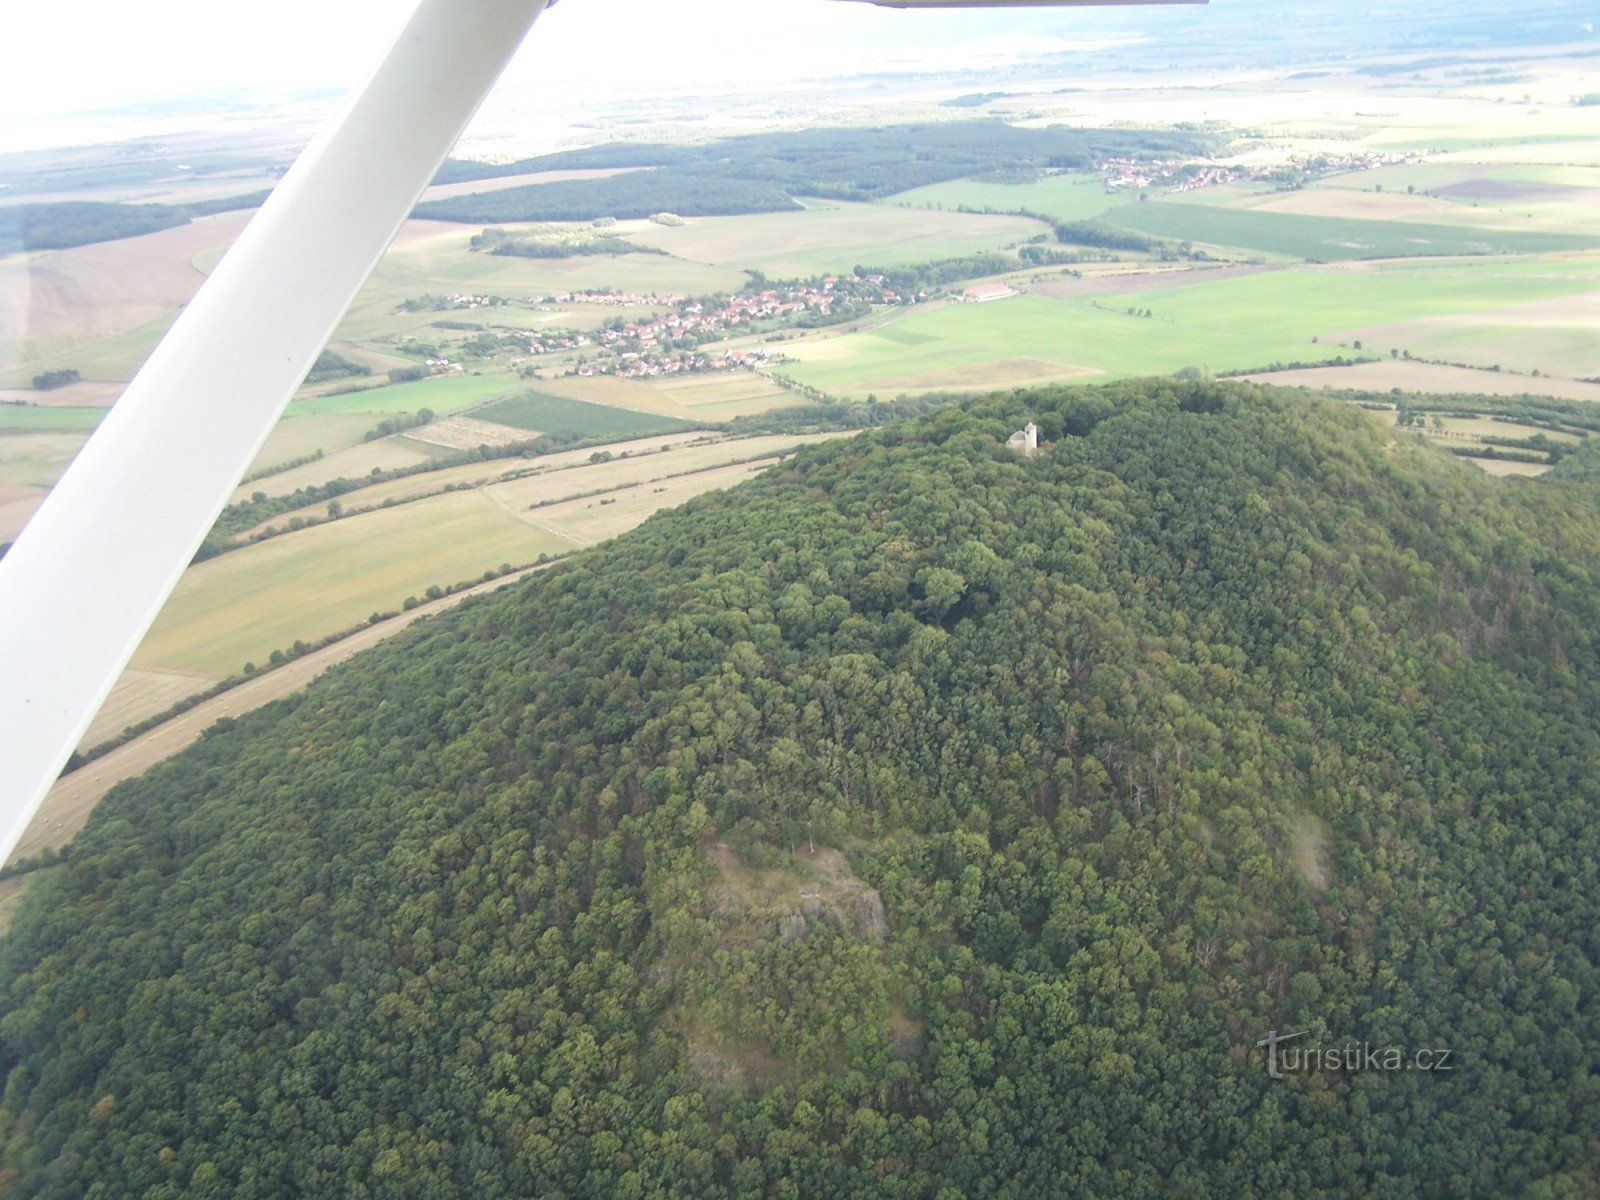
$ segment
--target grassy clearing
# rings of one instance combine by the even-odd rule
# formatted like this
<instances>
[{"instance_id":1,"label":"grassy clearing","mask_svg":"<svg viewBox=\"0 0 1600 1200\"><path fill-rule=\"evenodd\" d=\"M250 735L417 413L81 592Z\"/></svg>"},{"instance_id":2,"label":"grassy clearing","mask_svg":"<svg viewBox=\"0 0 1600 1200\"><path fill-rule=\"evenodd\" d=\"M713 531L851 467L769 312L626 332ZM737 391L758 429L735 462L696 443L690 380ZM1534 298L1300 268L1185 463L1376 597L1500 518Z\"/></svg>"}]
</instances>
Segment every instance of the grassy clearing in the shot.
<instances>
[{"instance_id":1,"label":"grassy clearing","mask_svg":"<svg viewBox=\"0 0 1600 1200\"><path fill-rule=\"evenodd\" d=\"M312 528L232 552L190 568L135 657L138 667L220 676L239 670L249 660L263 666L272 650L290 647L297 639L310 642L361 623L371 612L397 610L408 595L421 595L428 586L472 579L504 562L519 563L570 548L570 543L510 517L480 492L457 492Z\"/></svg>"},{"instance_id":2,"label":"grassy clearing","mask_svg":"<svg viewBox=\"0 0 1600 1200\"><path fill-rule=\"evenodd\" d=\"M1500 477L1537 477L1551 470L1550 466L1539 464L1474 458L1465 460L1492 475Z\"/></svg>"},{"instance_id":3,"label":"grassy clearing","mask_svg":"<svg viewBox=\"0 0 1600 1200\"><path fill-rule=\"evenodd\" d=\"M410 383L387 385L347 394L324 396L295 401L290 410L293 415L354 413L391 414L413 413L425 408L441 414L452 412L516 390L521 381L510 372L496 371L492 373L439 376Z\"/></svg>"},{"instance_id":4,"label":"grassy clearing","mask_svg":"<svg viewBox=\"0 0 1600 1200\"><path fill-rule=\"evenodd\" d=\"M651 225L637 238L684 259L743 270L758 270L772 278L806 277L851 270L855 265L898 266L1006 247L1045 231L1046 225L1025 218L954 213L880 205L829 202L799 212L695 219L676 229Z\"/></svg>"},{"instance_id":5,"label":"grassy clearing","mask_svg":"<svg viewBox=\"0 0 1600 1200\"><path fill-rule=\"evenodd\" d=\"M1207 205L1153 202L1115 208L1105 217L1108 221L1158 237L1326 262L1364 259L1496 254L1533 254L1580 250L1600 246L1600 237L1576 234L1463 227L1412 222L1379 221L1219 208Z\"/></svg>"},{"instance_id":6,"label":"grassy clearing","mask_svg":"<svg viewBox=\"0 0 1600 1200\"><path fill-rule=\"evenodd\" d=\"M531 431L586 437L640 437L684 431L690 423L670 417L594 403L569 397L528 392L522 395L487 406L474 414L477 418Z\"/></svg>"},{"instance_id":7,"label":"grassy clearing","mask_svg":"<svg viewBox=\"0 0 1600 1200\"><path fill-rule=\"evenodd\" d=\"M1027 184L1009 184L962 180L927 186L900 193L884 202L890 205L955 210L963 208L980 211L1013 212L1021 210L1043 213L1062 221L1092 218L1123 202L1126 197L1107 193L1103 182L1097 174L1070 172L1048 176Z\"/></svg>"},{"instance_id":8,"label":"grassy clearing","mask_svg":"<svg viewBox=\"0 0 1600 1200\"><path fill-rule=\"evenodd\" d=\"M1473 321L1482 311L1520 302L1566 303L1565 298L1592 288L1594 264L1491 262L1458 264L1402 264L1346 269L1304 269L1255 274L1170 288L1078 299L1022 297L979 306L951 306L920 310L883 329L786 346L797 362L781 369L800 382L845 395L1006 385L1051 377L1071 379L1088 370L1117 375L1168 373L1190 365L1219 371L1353 353L1329 341L1332 332L1422 317L1441 322ZM1367 341L1369 355L1406 342ZM1128 306L1154 312L1152 319L1126 315Z\"/></svg>"}]
</instances>

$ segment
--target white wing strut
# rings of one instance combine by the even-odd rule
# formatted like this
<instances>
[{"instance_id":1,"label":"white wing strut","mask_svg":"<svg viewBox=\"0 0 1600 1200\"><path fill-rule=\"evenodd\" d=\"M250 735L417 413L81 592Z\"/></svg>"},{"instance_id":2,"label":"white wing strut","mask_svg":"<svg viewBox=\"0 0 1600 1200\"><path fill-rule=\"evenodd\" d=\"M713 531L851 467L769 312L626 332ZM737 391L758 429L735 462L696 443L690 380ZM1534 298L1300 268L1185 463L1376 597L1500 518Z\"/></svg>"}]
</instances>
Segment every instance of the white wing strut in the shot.
<instances>
[{"instance_id":1,"label":"white wing strut","mask_svg":"<svg viewBox=\"0 0 1600 1200\"><path fill-rule=\"evenodd\" d=\"M52 783L332 332L456 140L543 8L547 0L421 0L420 7L373 78L304 152L142 369L0 564L0 864L7 859Z\"/></svg>"}]
</instances>

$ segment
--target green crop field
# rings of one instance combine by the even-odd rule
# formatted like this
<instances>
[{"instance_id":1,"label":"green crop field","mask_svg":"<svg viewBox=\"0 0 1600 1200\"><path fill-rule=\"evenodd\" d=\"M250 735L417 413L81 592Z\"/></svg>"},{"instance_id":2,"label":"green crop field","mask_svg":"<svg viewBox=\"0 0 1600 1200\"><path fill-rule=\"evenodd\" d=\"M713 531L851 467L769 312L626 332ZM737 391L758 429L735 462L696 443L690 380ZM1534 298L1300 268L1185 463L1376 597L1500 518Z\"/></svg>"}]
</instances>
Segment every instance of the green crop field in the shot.
<instances>
[{"instance_id":1,"label":"green crop field","mask_svg":"<svg viewBox=\"0 0 1600 1200\"><path fill-rule=\"evenodd\" d=\"M84 434L76 432L10 432L0 436L0 486L35 487L51 487L71 459L84 444Z\"/></svg>"},{"instance_id":2,"label":"green crop field","mask_svg":"<svg viewBox=\"0 0 1600 1200\"><path fill-rule=\"evenodd\" d=\"M101 408L50 407L12 404L0 404L0 434L60 432L87 432L93 430L108 411Z\"/></svg>"},{"instance_id":3,"label":"green crop field","mask_svg":"<svg viewBox=\"0 0 1600 1200\"><path fill-rule=\"evenodd\" d=\"M1062 221L1091 218L1125 201L1126 197L1107 193L1102 179L1096 174L1071 172L1047 176L1031 183L1011 184L964 180L926 186L897 194L883 202L889 205L955 210L964 208L977 211L1014 212L1023 210L1045 214Z\"/></svg>"},{"instance_id":4,"label":"green crop field","mask_svg":"<svg viewBox=\"0 0 1600 1200\"><path fill-rule=\"evenodd\" d=\"M518 377L501 369L489 373L439 376L410 383L387 385L339 395L327 395L294 401L290 409L292 415L366 413L383 415L414 413L426 408L440 414L446 414L517 390L522 383Z\"/></svg>"},{"instance_id":5,"label":"green crop field","mask_svg":"<svg viewBox=\"0 0 1600 1200\"><path fill-rule=\"evenodd\" d=\"M1029 296L982 305L946 306L918 311L883 329L793 345L786 351L798 361L780 369L798 382L846 395L1011 385L1047 378L1167 373L1189 366L1219 371L1249 368L1277 361L1310 361L1358 353L1327 341L1334 332L1428 318L1441 323L1476 321L1500 309L1544 301L1553 302L1596 288L1596 261L1544 262L1488 260L1482 263L1410 263L1360 269L1292 269L1143 292L1068 300ZM1403 342L1367 342L1366 354L1383 353ZM1126 314L1129 306L1153 312L1150 318Z\"/></svg>"},{"instance_id":6,"label":"green crop field","mask_svg":"<svg viewBox=\"0 0 1600 1200\"><path fill-rule=\"evenodd\" d=\"M1219 208L1212 205L1152 202L1122 206L1106 214L1105 221L1160 237L1325 262L1363 259L1466 255L1551 253L1600 247L1600 236L1451 226L1410 222L1359 220Z\"/></svg>"},{"instance_id":7,"label":"green crop field","mask_svg":"<svg viewBox=\"0 0 1600 1200\"><path fill-rule=\"evenodd\" d=\"M692 427L691 423L666 416L535 392L527 393L492 404L472 414L478 419L544 433L590 437L638 437L683 431Z\"/></svg>"},{"instance_id":8,"label":"green crop field","mask_svg":"<svg viewBox=\"0 0 1600 1200\"><path fill-rule=\"evenodd\" d=\"M189 569L136 656L134 665L221 677L252 661L264 666L271 651L314 640L358 624L374 611L398 610L408 595L420 595L432 584L445 585L474 578L506 561L515 564L570 549L572 544L514 518L479 491L457 492L308 529L228 553Z\"/></svg>"},{"instance_id":9,"label":"green crop field","mask_svg":"<svg viewBox=\"0 0 1600 1200\"><path fill-rule=\"evenodd\" d=\"M376 426L378 420L369 414L301 415L292 412L279 421L247 474L254 475L313 454L320 450L328 457L347 448L363 444L364 435Z\"/></svg>"}]
</instances>

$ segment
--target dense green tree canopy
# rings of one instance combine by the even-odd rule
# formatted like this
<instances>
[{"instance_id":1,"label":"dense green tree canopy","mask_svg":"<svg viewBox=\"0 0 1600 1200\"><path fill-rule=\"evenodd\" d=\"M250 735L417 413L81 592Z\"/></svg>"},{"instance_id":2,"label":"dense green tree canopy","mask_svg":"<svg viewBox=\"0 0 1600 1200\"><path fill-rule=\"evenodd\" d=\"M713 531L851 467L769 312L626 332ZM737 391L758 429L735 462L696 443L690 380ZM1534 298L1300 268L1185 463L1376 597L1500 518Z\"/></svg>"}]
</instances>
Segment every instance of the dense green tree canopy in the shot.
<instances>
[{"instance_id":1,"label":"dense green tree canopy","mask_svg":"<svg viewBox=\"0 0 1600 1200\"><path fill-rule=\"evenodd\" d=\"M592 553L439 618L331 672L305 693L234 722L105 800L65 864L41 873L0 953L0 1161L15 1196L1121 1197L1125 1196L1596 1196L1600 774L1596 484L1573 462L1550 481L1508 483L1388 434L1357 408L1229 384L1161 382L1016 394L952 406L804 452L734 492L701 498ZM1451 1072L1301 1071L1271 1080L1255 1044L1270 1031L1309 1030L1305 1042L1451 1050ZM1005 450L1008 434L1033 419L1048 450L1032 461Z\"/></svg>"}]
</instances>

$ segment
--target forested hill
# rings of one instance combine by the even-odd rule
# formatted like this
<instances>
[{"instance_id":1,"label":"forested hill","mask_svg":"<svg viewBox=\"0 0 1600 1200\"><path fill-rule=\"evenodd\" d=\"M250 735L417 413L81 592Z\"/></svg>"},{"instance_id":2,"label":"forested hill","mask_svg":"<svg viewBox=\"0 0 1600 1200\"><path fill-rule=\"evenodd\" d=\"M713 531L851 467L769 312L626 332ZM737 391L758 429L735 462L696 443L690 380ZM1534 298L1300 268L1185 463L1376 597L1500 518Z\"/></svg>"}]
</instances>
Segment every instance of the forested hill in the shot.
<instances>
[{"instance_id":1,"label":"forested hill","mask_svg":"<svg viewBox=\"0 0 1600 1200\"><path fill-rule=\"evenodd\" d=\"M692 144L612 143L503 164L448 160L434 181L444 183L572 169L621 169L628 173L601 178L540 183L425 202L416 209L417 217L473 223L639 218L665 210L685 216L784 211L798 208L793 196L810 196L859 201L877 200L914 187L985 173L1070 168L1088 170L1107 157L1190 157L1217 153L1232 136L1198 124L1176 128L1021 128L990 118L937 123L765 132Z\"/></svg>"},{"instance_id":2,"label":"forested hill","mask_svg":"<svg viewBox=\"0 0 1600 1200\"><path fill-rule=\"evenodd\" d=\"M106 799L65 864L40 875L0 953L0 1136L8 1197L113 1196L959 1197L1594 1197L1600 1133L1600 878L1599 506L1588 474L1534 483L1497 481L1424 446L1394 442L1362 411L1296 395L1172 381L985 399L810 450L735 491L700 499L566 565L430 622L332 672L304 694L239 720ZM1447 1071L1299 1070L1273 1080L1257 1041L1303 1030L1299 1045L1451 1050ZM1030 418L1054 446L1030 462L1003 445Z\"/></svg>"}]
</instances>

